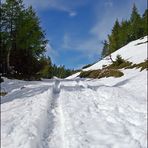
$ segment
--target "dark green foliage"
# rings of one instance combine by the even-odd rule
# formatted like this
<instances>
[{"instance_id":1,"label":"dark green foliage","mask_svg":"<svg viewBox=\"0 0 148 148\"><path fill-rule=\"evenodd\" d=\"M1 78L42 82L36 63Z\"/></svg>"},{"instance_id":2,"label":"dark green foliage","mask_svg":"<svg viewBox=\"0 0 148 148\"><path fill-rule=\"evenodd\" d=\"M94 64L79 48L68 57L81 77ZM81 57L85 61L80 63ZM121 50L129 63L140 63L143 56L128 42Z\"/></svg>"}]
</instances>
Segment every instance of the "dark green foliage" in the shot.
<instances>
[{"instance_id":1,"label":"dark green foliage","mask_svg":"<svg viewBox=\"0 0 148 148\"><path fill-rule=\"evenodd\" d=\"M40 60L40 66L41 70L37 73L40 77L45 78L52 78L52 65L50 57L46 58L47 57L42 57Z\"/></svg>"},{"instance_id":2,"label":"dark green foliage","mask_svg":"<svg viewBox=\"0 0 148 148\"><path fill-rule=\"evenodd\" d=\"M59 78L65 78L75 73L77 72L74 70L66 69L65 66L60 66L58 67L54 64L52 67L52 77L55 76Z\"/></svg>"},{"instance_id":3,"label":"dark green foliage","mask_svg":"<svg viewBox=\"0 0 148 148\"><path fill-rule=\"evenodd\" d=\"M40 78L51 78L54 76L61 77L59 78L64 78L74 73L76 71L67 69L63 66L58 67L55 65L53 65L49 57L45 57L44 54L46 48L47 42L45 38L45 34L41 27L40 26L40 21L32 7L27 7L29 8L24 7L23 2L22 0L6 0L1 6L0 10L1 12L1 17L0 46L0 64L1 62L0 69L0 73L10 78L14 78L28 80L40 80Z\"/></svg>"},{"instance_id":4,"label":"dark green foliage","mask_svg":"<svg viewBox=\"0 0 148 148\"><path fill-rule=\"evenodd\" d=\"M118 21L119 20L116 20L113 28L112 31L111 35L108 36L109 41L108 50L108 54L110 54L116 50L116 49L120 48L119 40L120 42L119 38L119 34L121 26L120 25Z\"/></svg>"},{"instance_id":5,"label":"dark green foliage","mask_svg":"<svg viewBox=\"0 0 148 148\"><path fill-rule=\"evenodd\" d=\"M125 60L119 55L117 55L116 59L113 63L113 65L118 66L119 66L125 62Z\"/></svg>"},{"instance_id":6,"label":"dark green foliage","mask_svg":"<svg viewBox=\"0 0 148 148\"><path fill-rule=\"evenodd\" d=\"M3 75L13 77L20 77L29 79L29 77L36 77L37 72L43 69L39 66L41 65L39 58L40 60L43 56L44 51L45 53L45 47L47 43L44 32L40 26L40 24L39 20L34 11L32 8L33 7L25 8L22 2L22 0L6 0L6 2L1 5L1 30L0 34L1 40L1 55L0 59L1 59L0 71Z\"/></svg>"},{"instance_id":7,"label":"dark green foliage","mask_svg":"<svg viewBox=\"0 0 148 148\"><path fill-rule=\"evenodd\" d=\"M137 8L136 7L134 3L130 19L128 20L122 20L122 22L120 23L116 20L111 33L112 34L108 35L108 39L103 42L102 57L108 56L109 55L115 51L122 47L131 41L138 39L144 36L148 35L148 27L147 29L148 23L148 9L146 9L142 17L140 15L138 12Z\"/></svg>"},{"instance_id":8,"label":"dark green foliage","mask_svg":"<svg viewBox=\"0 0 148 148\"><path fill-rule=\"evenodd\" d=\"M142 20L142 26L144 30L144 36L147 35L148 35L148 9L146 9L143 15Z\"/></svg>"},{"instance_id":9,"label":"dark green foliage","mask_svg":"<svg viewBox=\"0 0 148 148\"><path fill-rule=\"evenodd\" d=\"M131 16L130 21L130 30L131 40L134 40L139 38L143 36L144 35L144 31L141 24L142 23L142 19L139 13L138 12L138 11L135 4L134 3Z\"/></svg>"}]
</instances>

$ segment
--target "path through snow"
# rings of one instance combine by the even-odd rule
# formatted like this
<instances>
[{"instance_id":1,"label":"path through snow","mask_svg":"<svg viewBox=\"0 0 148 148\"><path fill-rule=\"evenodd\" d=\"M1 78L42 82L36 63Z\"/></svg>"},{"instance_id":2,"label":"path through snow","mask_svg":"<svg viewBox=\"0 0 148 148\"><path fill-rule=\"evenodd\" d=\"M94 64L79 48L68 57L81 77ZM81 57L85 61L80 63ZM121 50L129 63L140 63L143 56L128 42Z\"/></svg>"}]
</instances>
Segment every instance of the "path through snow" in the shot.
<instances>
[{"instance_id":1,"label":"path through snow","mask_svg":"<svg viewBox=\"0 0 148 148\"><path fill-rule=\"evenodd\" d=\"M1 119L2 123L1 125L2 131L1 144L2 148L78 148L130 148L146 148L146 101L143 96L134 91L137 89L125 87L126 81L122 84L118 82L112 86L108 84L99 81L81 80L80 79L74 80L57 80L59 79L47 82L43 82L38 85L39 81L34 84L25 84L25 89L16 89L15 91L11 90L11 93L4 97L1 102ZM39 91L41 88L41 92L35 95L34 90ZM22 98L21 97L21 93L25 93ZM14 94L17 94L16 98L14 98ZM26 94L30 95L27 98Z\"/></svg>"}]
</instances>

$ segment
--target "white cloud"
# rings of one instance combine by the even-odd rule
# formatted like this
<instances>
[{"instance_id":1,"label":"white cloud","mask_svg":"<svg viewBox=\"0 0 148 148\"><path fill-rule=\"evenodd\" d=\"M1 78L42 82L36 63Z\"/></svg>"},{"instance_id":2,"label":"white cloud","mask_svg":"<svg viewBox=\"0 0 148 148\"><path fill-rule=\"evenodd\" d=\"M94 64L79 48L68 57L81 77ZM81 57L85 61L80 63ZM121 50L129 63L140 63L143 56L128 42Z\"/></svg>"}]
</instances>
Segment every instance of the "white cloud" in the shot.
<instances>
[{"instance_id":1,"label":"white cloud","mask_svg":"<svg viewBox=\"0 0 148 148\"><path fill-rule=\"evenodd\" d=\"M103 40L107 39L107 35L110 34L112 28L116 19L118 18L119 21L122 21L122 19L129 19L131 12L133 4L134 3L136 3L136 7L137 6L140 13L146 9L143 7L146 7L146 1L144 0L130 0L124 3L123 4L123 5L119 7L118 4L119 3L113 3L113 0L105 0L104 3L104 11L103 11L101 16L99 15L98 14L99 12L100 11L96 6L96 10L95 12L97 17L97 14L98 18L96 17L96 22L92 28L90 29L90 33L94 34L98 39L99 41L103 41Z\"/></svg>"},{"instance_id":2,"label":"white cloud","mask_svg":"<svg viewBox=\"0 0 148 148\"><path fill-rule=\"evenodd\" d=\"M103 4L107 7L112 7L113 6L113 2L110 0L108 0Z\"/></svg>"},{"instance_id":3,"label":"white cloud","mask_svg":"<svg viewBox=\"0 0 148 148\"><path fill-rule=\"evenodd\" d=\"M90 28L88 37L82 39L82 38L75 35L69 33L65 33L64 37L63 38L63 43L62 45L63 49L72 50L76 50L82 52L82 54L86 56L91 59L93 59L94 56L99 55L100 55L102 48L102 41L106 39L107 39L107 35L110 34L112 28L116 19L118 18L120 22L123 19L128 19L130 15L133 3L134 0L127 3L125 3L123 7L118 7L114 2L114 5L112 0L107 0L105 1L104 2L104 11L101 15L97 15L100 13L98 7L94 7L96 8L95 15L97 17L94 17L96 21L95 21L96 23ZM139 3L137 6L141 7L140 6Z\"/></svg>"},{"instance_id":4,"label":"white cloud","mask_svg":"<svg viewBox=\"0 0 148 148\"><path fill-rule=\"evenodd\" d=\"M69 13L69 16L72 17L76 16L77 14L78 13L73 11Z\"/></svg>"},{"instance_id":5,"label":"white cloud","mask_svg":"<svg viewBox=\"0 0 148 148\"><path fill-rule=\"evenodd\" d=\"M70 13L71 12L69 7L68 7L60 0L24 0L24 3L29 6L30 5L32 5L35 9L39 10L52 9L59 10L60 11L64 11Z\"/></svg>"},{"instance_id":6,"label":"white cloud","mask_svg":"<svg viewBox=\"0 0 148 148\"><path fill-rule=\"evenodd\" d=\"M70 36L66 33L65 32L63 39L62 47L65 49L67 49L71 47L71 46L70 43L71 45L71 40Z\"/></svg>"},{"instance_id":7,"label":"white cloud","mask_svg":"<svg viewBox=\"0 0 148 148\"><path fill-rule=\"evenodd\" d=\"M93 59L93 57L97 55L99 56L100 52L99 47L99 43L98 39L94 36L89 35L91 36L88 38L86 38L82 39L75 35L70 35L72 34L65 33L64 37L63 38L62 48L66 50L73 50L80 51L83 55L88 57L89 59Z\"/></svg>"},{"instance_id":8,"label":"white cloud","mask_svg":"<svg viewBox=\"0 0 148 148\"><path fill-rule=\"evenodd\" d=\"M50 9L54 9L55 10L67 12L69 15L69 16L73 17L77 15L76 11L74 11L77 7L87 4L87 2L90 0L76 0L72 1L68 0L24 0L24 3L27 5L31 5L38 10Z\"/></svg>"},{"instance_id":9,"label":"white cloud","mask_svg":"<svg viewBox=\"0 0 148 148\"><path fill-rule=\"evenodd\" d=\"M113 26L113 24L117 17L120 21L123 18L128 18L126 17L130 14L130 10L125 10L124 7L122 8L115 9L112 7L113 5L112 1L108 0L104 2L104 11L101 16L99 15L98 14L100 10L96 7L97 11L95 11L96 13L96 21L95 21L96 23L90 28L88 37L83 39L73 35L69 33L65 33L63 40L63 45L61 46L65 49L77 50L82 52L84 52L82 53L89 57L87 58L92 58L97 55L100 55L102 48L102 41L106 39L107 39L107 35L110 33ZM130 6L129 7L130 9Z\"/></svg>"},{"instance_id":10,"label":"white cloud","mask_svg":"<svg viewBox=\"0 0 148 148\"><path fill-rule=\"evenodd\" d=\"M121 8L122 7L118 8L117 6L112 7L113 5L114 4L110 1L107 1L103 4L105 4L104 11L101 16L100 18L99 14L97 19L96 17L96 22L92 28L90 29L90 33L94 34L97 37L99 41L103 41L103 40L107 39L107 35L110 34L112 28L116 19L118 18L120 22L123 19L127 19L129 17L131 9L130 11L130 7L132 6L128 5L127 8L126 5ZM96 13L98 13L97 10ZM126 9L124 8L126 7Z\"/></svg>"}]
</instances>

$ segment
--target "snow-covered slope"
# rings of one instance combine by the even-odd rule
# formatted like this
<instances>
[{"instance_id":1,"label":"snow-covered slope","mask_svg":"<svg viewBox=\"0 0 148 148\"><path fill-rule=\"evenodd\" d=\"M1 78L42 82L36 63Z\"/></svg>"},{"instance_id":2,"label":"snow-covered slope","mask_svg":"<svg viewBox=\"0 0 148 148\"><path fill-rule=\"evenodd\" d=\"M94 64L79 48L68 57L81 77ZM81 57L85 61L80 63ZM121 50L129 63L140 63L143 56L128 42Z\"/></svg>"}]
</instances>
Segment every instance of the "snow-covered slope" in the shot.
<instances>
[{"instance_id":1,"label":"snow-covered slope","mask_svg":"<svg viewBox=\"0 0 148 148\"><path fill-rule=\"evenodd\" d=\"M137 64L138 63L143 62L146 58L147 60L147 46L148 36L144 36L146 37L131 42L125 46L121 48L115 52L111 54L113 60L117 58L116 57L117 55L121 55L122 57L123 58L127 60ZM102 60L91 66L85 69L82 70L85 71L98 69L101 69L103 65L107 65L111 64L111 60L110 62L109 57L107 57ZM77 73L73 75L68 77L67 79L72 79L77 77L80 73Z\"/></svg>"},{"instance_id":2,"label":"snow-covered slope","mask_svg":"<svg viewBox=\"0 0 148 148\"><path fill-rule=\"evenodd\" d=\"M30 82L5 79L1 86L3 91L9 92L8 94L1 98L1 147L4 148L146 148L147 146L147 77L147 71L143 70L141 73L139 69L130 69L124 70L124 76L119 78L106 78L90 80L91 79L82 79L78 78L69 80L70 79L63 80L55 78L51 80L47 80ZM132 47L127 52L126 46L119 50L117 54L121 54L124 58L128 58L135 63L143 62L146 57L146 44L134 45L140 42L146 42L146 37L145 39L134 41L127 45L127 47ZM94 69L103 64L97 63L90 67ZM107 60L103 59L105 65ZM126 52L121 51L123 48ZM133 47L136 51L132 51Z\"/></svg>"}]
</instances>

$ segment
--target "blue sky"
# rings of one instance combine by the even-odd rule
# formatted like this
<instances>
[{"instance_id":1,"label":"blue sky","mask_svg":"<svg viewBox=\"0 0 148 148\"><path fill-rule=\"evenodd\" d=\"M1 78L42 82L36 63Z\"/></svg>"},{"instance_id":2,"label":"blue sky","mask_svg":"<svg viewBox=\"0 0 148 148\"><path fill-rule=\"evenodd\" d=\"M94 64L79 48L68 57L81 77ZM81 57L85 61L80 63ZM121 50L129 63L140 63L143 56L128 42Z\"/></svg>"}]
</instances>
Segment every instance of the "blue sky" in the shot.
<instances>
[{"instance_id":1,"label":"blue sky","mask_svg":"<svg viewBox=\"0 0 148 148\"><path fill-rule=\"evenodd\" d=\"M26 5L32 5L36 11L40 19L42 28L46 31L46 37L49 41L49 44L47 46L47 52L46 54L50 56L53 62L57 65L64 65L68 68L76 68L74 69L80 68L84 65L95 62L95 61L99 60L102 47L101 43L106 37L110 32L116 18L120 20L125 19L129 19L133 3L135 3L141 15L146 8L146 0L24 0Z\"/></svg>"}]
</instances>

